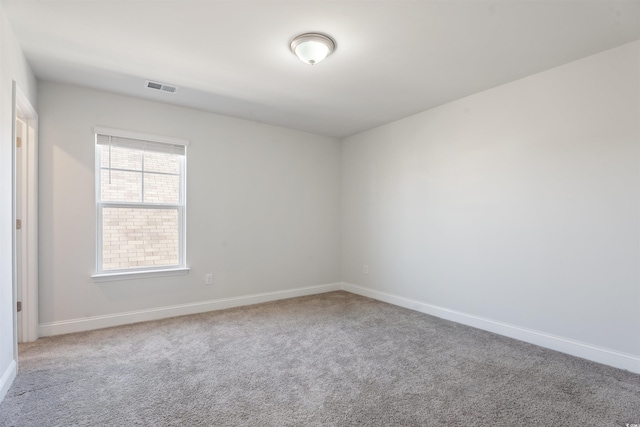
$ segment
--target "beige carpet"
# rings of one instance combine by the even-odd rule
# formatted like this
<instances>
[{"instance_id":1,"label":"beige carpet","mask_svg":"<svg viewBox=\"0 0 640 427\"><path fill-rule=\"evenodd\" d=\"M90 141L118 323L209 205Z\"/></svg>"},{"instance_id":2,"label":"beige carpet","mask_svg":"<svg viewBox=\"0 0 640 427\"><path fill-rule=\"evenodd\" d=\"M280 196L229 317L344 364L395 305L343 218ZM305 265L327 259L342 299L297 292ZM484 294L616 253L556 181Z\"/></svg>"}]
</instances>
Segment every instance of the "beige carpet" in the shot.
<instances>
[{"instance_id":1,"label":"beige carpet","mask_svg":"<svg viewBox=\"0 0 640 427\"><path fill-rule=\"evenodd\" d=\"M623 426L627 423L640 423L640 376L344 292L332 293L165 320L43 339L20 347L20 372L0 407L0 426L342 426L351 425L374 426Z\"/></svg>"}]
</instances>

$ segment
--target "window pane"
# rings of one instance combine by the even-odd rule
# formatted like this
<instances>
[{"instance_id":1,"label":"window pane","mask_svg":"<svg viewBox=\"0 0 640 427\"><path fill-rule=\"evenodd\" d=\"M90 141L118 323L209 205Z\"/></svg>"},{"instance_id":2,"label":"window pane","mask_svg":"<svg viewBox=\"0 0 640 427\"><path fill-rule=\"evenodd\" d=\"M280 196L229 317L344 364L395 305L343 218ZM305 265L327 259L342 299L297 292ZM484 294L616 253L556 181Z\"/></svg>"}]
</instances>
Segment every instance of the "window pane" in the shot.
<instances>
[{"instance_id":1,"label":"window pane","mask_svg":"<svg viewBox=\"0 0 640 427\"><path fill-rule=\"evenodd\" d=\"M142 172L127 172L111 170L109 178L109 170L104 168L101 172L101 200L106 201L129 202L140 203L142 198Z\"/></svg>"},{"instance_id":2,"label":"window pane","mask_svg":"<svg viewBox=\"0 0 640 427\"><path fill-rule=\"evenodd\" d=\"M179 240L178 209L147 209L125 208L104 208L102 212L103 240L103 270L110 270L147 267L174 266L178 265Z\"/></svg>"},{"instance_id":3,"label":"window pane","mask_svg":"<svg viewBox=\"0 0 640 427\"><path fill-rule=\"evenodd\" d=\"M179 186L179 176L171 175L164 175L149 173L144 173L144 203L155 203L178 204L180 199Z\"/></svg>"},{"instance_id":4,"label":"window pane","mask_svg":"<svg viewBox=\"0 0 640 427\"><path fill-rule=\"evenodd\" d=\"M101 167L105 168L109 168L109 158L111 161L111 168L119 169L138 170L142 170L142 151L133 149L111 146L111 153L109 153L109 146L104 144L101 148Z\"/></svg>"},{"instance_id":5,"label":"window pane","mask_svg":"<svg viewBox=\"0 0 640 427\"><path fill-rule=\"evenodd\" d=\"M180 162L181 156L168 153L146 151L144 155L144 167L145 171L179 174L180 170Z\"/></svg>"}]
</instances>

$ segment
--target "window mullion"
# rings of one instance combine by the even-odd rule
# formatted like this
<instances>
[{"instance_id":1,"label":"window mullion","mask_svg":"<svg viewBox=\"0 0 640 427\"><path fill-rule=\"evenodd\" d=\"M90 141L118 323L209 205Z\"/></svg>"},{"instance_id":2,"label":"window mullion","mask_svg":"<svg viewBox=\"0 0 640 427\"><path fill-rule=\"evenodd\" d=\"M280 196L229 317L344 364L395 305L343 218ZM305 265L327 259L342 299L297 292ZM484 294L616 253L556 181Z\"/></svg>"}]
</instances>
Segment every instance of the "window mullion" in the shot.
<instances>
[{"instance_id":1,"label":"window mullion","mask_svg":"<svg viewBox=\"0 0 640 427\"><path fill-rule=\"evenodd\" d=\"M148 209L178 209L183 205L177 204L161 204L141 203L119 202L102 202L103 207L112 208L125 208Z\"/></svg>"},{"instance_id":2,"label":"window mullion","mask_svg":"<svg viewBox=\"0 0 640 427\"><path fill-rule=\"evenodd\" d=\"M103 221L103 207L102 203L98 202L97 205L97 227L98 231L97 236L97 248L96 258L99 272L103 271L103 252L104 248L103 243L104 226Z\"/></svg>"},{"instance_id":3,"label":"window mullion","mask_svg":"<svg viewBox=\"0 0 640 427\"><path fill-rule=\"evenodd\" d=\"M144 195L145 189L144 180L145 176L145 172L144 168L145 164L144 165L145 157L145 151L143 150L141 154L142 157L141 162L141 187L142 185L141 192L141 198L142 196L141 202L144 203L145 197L145 193Z\"/></svg>"},{"instance_id":4,"label":"window mullion","mask_svg":"<svg viewBox=\"0 0 640 427\"><path fill-rule=\"evenodd\" d=\"M109 184L111 184L112 162L112 138L113 137L109 136Z\"/></svg>"},{"instance_id":5,"label":"window mullion","mask_svg":"<svg viewBox=\"0 0 640 427\"><path fill-rule=\"evenodd\" d=\"M101 167L102 170L109 170L124 172L131 172L140 173L141 171L142 170L135 169L115 168ZM162 175L169 176L178 176L178 177L182 174L178 173L161 172L155 171L148 171L145 173L152 174Z\"/></svg>"}]
</instances>

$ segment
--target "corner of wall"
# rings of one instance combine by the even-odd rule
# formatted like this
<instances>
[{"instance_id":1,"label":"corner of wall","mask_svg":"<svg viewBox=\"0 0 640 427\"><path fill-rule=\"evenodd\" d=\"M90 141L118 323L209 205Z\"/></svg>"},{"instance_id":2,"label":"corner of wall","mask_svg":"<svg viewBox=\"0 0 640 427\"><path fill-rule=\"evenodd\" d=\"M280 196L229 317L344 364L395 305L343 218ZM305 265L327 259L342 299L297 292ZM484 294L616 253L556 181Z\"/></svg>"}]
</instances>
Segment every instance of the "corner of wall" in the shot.
<instances>
[{"instance_id":1,"label":"corner of wall","mask_svg":"<svg viewBox=\"0 0 640 427\"><path fill-rule=\"evenodd\" d=\"M0 379L0 403L4 399L16 376L17 372L17 365L14 359L9 365L5 371Z\"/></svg>"}]
</instances>

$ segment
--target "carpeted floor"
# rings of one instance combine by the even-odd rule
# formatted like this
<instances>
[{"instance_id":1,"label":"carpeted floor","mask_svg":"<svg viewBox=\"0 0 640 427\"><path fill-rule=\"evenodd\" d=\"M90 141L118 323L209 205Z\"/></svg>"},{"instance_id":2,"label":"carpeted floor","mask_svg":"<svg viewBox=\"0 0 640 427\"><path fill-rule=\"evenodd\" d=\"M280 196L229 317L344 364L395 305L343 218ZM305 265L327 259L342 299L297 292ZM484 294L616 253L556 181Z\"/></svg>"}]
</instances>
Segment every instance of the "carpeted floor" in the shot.
<instances>
[{"instance_id":1,"label":"carpeted floor","mask_svg":"<svg viewBox=\"0 0 640 427\"><path fill-rule=\"evenodd\" d=\"M48 338L20 346L20 372L0 407L0 426L336 426L356 425L369 426L623 426L627 423L640 423L640 376L345 292L331 293L171 319Z\"/></svg>"}]
</instances>

